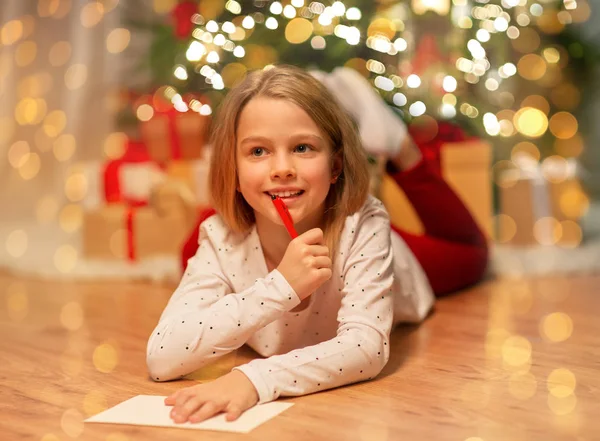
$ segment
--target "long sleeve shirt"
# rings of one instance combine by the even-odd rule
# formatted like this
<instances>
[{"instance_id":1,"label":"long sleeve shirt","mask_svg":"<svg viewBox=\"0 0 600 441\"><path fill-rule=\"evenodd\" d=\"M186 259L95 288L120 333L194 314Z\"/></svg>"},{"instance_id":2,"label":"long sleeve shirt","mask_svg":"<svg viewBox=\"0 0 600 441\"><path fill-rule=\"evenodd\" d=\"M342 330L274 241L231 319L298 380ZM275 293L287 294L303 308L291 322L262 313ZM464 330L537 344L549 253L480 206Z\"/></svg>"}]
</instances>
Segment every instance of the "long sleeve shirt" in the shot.
<instances>
[{"instance_id":1,"label":"long sleeve shirt","mask_svg":"<svg viewBox=\"0 0 600 441\"><path fill-rule=\"evenodd\" d=\"M148 342L147 363L151 377L158 381L179 378L246 344L264 357L235 368L243 372L255 386L261 403L272 401L281 396L297 396L373 378L382 370L389 358L389 338L392 327L399 322L418 322L425 317L433 305L434 297L422 269L400 237L390 229L389 217L382 203L371 195L360 210L346 219L333 263L332 277L310 296L307 307L297 312L291 311L302 302L279 270L268 271L255 226L245 235L233 234L217 214L201 224L198 251L190 261L182 280L172 296Z\"/></svg>"}]
</instances>

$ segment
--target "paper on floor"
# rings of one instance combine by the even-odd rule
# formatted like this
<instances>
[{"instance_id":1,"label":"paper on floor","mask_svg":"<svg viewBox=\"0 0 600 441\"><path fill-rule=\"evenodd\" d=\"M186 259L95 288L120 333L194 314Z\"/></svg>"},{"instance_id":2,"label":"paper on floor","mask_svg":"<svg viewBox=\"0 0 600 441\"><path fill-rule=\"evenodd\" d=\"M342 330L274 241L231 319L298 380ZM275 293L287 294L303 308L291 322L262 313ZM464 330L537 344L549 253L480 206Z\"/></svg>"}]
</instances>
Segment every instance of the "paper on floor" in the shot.
<instances>
[{"instance_id":1,"label":"paper on floor","mask_svg":"<svg viewBox=\"0 0 600 441\"><path fill-rule=\"evenodd\" d=\"M107 410L89 418L84 422L95 423L106 423L180 428L212 430L234 432L247 433L291 407L294 403L272 402L256 406L248 410L235 421L231 422L225 421L225 414L221 414L200 423L190 423L178 424L173 422L169 415L172 407L164 404L165 396L138 395Z\"/></svg>"}]
</instances>

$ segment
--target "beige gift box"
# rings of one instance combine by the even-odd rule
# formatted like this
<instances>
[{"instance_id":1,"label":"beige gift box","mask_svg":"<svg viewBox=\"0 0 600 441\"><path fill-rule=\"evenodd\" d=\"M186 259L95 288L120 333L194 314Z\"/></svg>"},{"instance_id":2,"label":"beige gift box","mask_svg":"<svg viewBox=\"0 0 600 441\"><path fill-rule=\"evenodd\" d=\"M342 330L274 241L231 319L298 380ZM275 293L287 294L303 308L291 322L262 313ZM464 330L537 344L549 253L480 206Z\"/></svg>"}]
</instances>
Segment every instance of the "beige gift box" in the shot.
<instances>
[{"instance_id":1,"label":"beige gift box","mask_svg":"<svg viewBox=\"0 0 600 441\"><path fill-rule=\"evenodd\" d=\"M188 218L182 213L177 212L162 216L152 207L148 206L140 207L128 207L123 204L111 204L85 213L82 232L83 254L86 258L93 259L118 260L128 260L135 261L150 257L170 255L179 256L182 247L189 234L190 223Z\"/></svg>"},{"instance_id":2,"label":"beige gift box","mask_svg":"<svg viewBox=\"0 0 600 441\"><path fill-rule=\"evenodd\" d=\"M586 210L589 202L577 176L576 163L572 161L558 161L561 166L557 168L557 162L546 160L543 167L531 158L521 158L515 162L519 168L504 171L498 178L500 206L499 228L499 242L515 245L552 245L557 244L571 247L580 244L582 237L579 221Z\"/></svg>"}]
</instances>

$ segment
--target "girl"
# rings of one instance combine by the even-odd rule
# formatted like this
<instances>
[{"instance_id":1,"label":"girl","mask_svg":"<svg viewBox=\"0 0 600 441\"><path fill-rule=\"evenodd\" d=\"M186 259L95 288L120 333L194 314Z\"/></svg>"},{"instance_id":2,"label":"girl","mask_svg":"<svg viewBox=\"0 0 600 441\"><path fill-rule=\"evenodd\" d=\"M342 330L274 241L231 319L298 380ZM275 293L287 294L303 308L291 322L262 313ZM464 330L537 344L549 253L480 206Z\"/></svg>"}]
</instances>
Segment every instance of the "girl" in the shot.
<instances>
[{"instance_id":1,"label":"girl","mask_svg":"<svg viewBox=\"0 0 600 441\"><path fill-rule=\"evenodd\" d=\"M423 157L418 147L414 144L401 119L391 111L365 78L351 68L336 68L330 75L320 71L311 72L332 94L357 123L362 144L366 151L375 156L387 158L386 170L409 198L424 226L425 234L417 235L406 232L392 225L392 229L401 236L421 265L436 296L451 293L478 282L485 273L488 261L488 251L487 240L466 207L440 175L439 165ZM199 225L215 211L210 209L202 213L197 225L184 246L182 253L182 269L186 267L189 258L195 254L198 247Z\"/></svg>"},{"instance_id":2,"label":"girl","mask_svg":"<svg viewBox=\"0 0 600 441\"><path fill-rule=\"evenodd\" d=\"M250 361L215 381L182 389L166 399L175 422L198 422L225 411L227 420L233 420L252 405L272 401L281 396L298 396L373 378L382 370L389 358L389 338L392 327L400 321L420 322L435 302L432 290L419 264L398 234L392 232L387 212L380 201L368 195L367 161L354 125L325 87L306 72L290 67L277 67L250 74L225 98L213 132L210 189L217 215L209 216L200 226L198 248L148 342L147 363L151 377L157 381L179 378L246 344L266 358ZM291 240L271 201L272 194L284 198L300 236Z\"/></svg>"}]
</instances>

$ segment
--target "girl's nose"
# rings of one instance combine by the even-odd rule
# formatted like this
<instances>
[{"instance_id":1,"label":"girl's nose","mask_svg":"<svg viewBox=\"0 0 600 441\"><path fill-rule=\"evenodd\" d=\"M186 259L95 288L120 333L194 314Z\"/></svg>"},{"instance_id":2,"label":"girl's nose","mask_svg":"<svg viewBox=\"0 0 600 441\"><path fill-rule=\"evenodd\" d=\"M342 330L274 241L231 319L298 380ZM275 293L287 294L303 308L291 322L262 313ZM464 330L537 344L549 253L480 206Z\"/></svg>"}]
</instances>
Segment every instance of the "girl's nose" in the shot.
<instances>
[{"instance_id":1,"label":"girl's nose","mask_svg":"<svg viewBox=\"0 0 600 441\"><path fill-rule=\"evenodd\" d=\"M273 162L271 170L271 178L286 179L295 177L296 172L291 155L284 153L280 154L274 155Z\"/></svg>"}]
</instances>

